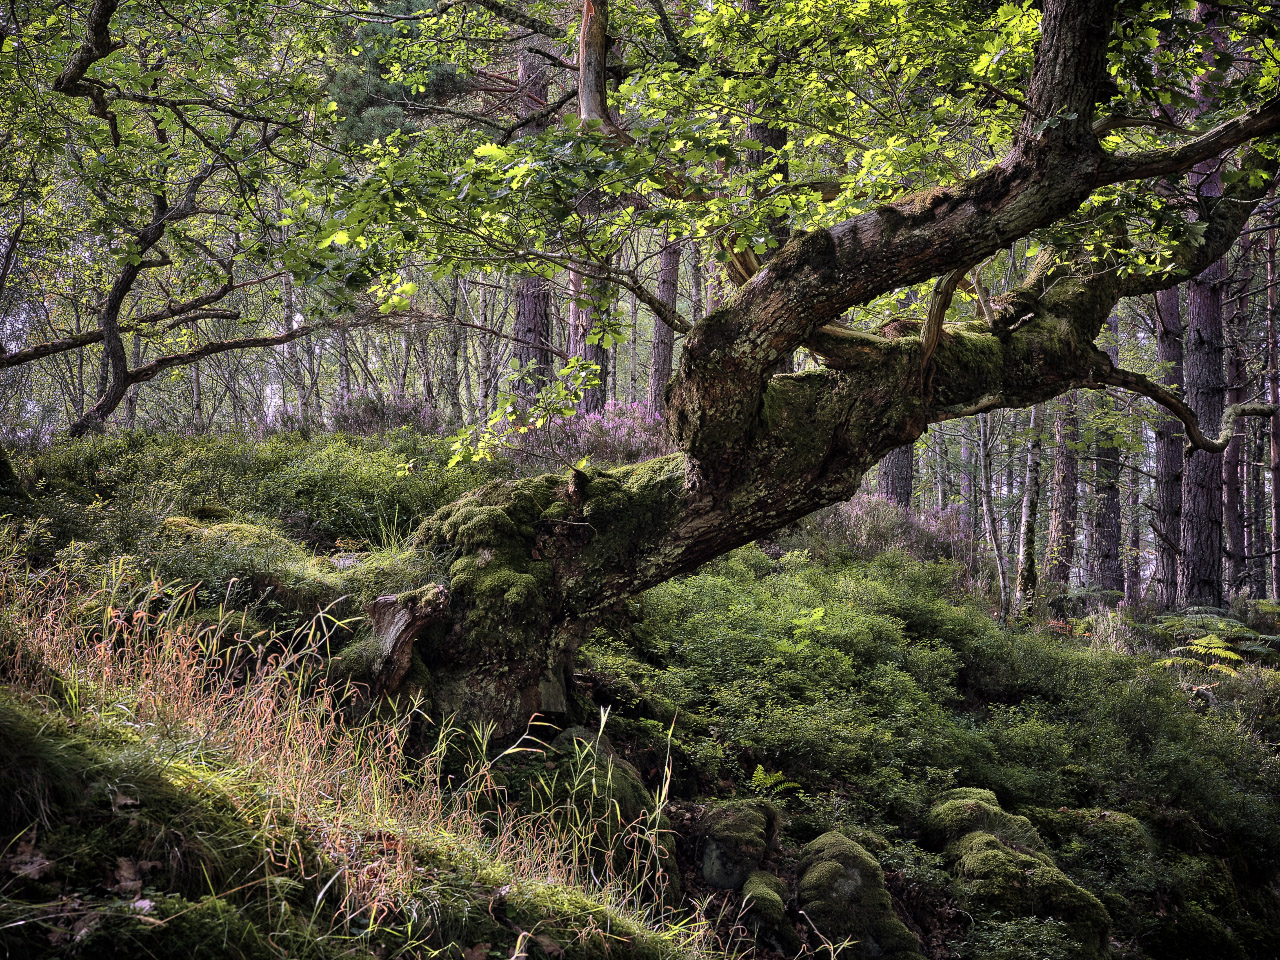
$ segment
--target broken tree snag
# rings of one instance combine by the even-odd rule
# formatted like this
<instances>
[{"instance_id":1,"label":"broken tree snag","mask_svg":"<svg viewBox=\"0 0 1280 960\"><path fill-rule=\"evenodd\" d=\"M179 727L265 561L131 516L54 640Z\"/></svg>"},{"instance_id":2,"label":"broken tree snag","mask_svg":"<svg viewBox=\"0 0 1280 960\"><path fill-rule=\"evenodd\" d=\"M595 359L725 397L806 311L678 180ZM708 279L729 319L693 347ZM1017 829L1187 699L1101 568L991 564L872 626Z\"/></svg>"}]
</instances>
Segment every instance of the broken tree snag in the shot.
<instances>
[{"instance_id":1,"label":"broken tree snag","mask_svg":"<svg viewBox=\"0 0 1280 960\"><path fill-rule=\"evenodd\" d=\"M372 695L377 696L393 693L400 687L409 671L415 642L434 624L443 624L448 618L450 596L447 588L439 584L432 584L406 594L382 596L370 603L366 609L371 625L376 648L370 668L369 681Z\"/></svg>"}]
</instances>

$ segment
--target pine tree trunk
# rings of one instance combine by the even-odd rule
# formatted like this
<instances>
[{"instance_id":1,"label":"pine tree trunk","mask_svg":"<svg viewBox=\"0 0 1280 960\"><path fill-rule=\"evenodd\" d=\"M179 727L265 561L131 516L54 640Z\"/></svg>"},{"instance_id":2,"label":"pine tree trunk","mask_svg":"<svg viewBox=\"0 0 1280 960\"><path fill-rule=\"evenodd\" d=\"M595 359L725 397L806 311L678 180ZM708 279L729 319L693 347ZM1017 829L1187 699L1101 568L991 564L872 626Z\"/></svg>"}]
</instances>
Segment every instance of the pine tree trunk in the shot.
<instances>
[{"instance_id":1,"label":"pine tree trunk","mask_svg":"<svg viewBox=\"0 0 1280 960\"><path fill-rule=\"evenodd\" d=\"M1140 502L1140 479L1136 471L1130 471L1131 485L1129 494L1128 543L1124 558L1125 601L1131 607L1138 605L1142 599L1143 590L1140 561L1142 536Z\"/></svg>"},{"instance_id":2,"label":"pine tree trunk","mask_svg":"<svg viewBox=\"0 0 1280 960\"><path fill-rule=\"evenodd\" d=\"M1223 520L1222 455L1196 450L1187 461L1184 474L1182 531L1178 597L1180 606L1221 606L1224 598L1222 571L1222 532ZM1219 432L1225 399L1223 364L1223 285L1226 273L1225 254L1188 282L1188 308L1184 371L1188 406L1196 413L1202 430L1211 437ZM1196 166L1189 180L1199 197L1209 200L1222 195L1221 171L1216 159ZM1195 16L1216 36L1217 11L1198 3ZM1197 78L1195 90L1199 107L1204 110L1211 100L1206 73Z\"/></svg>"},{"instance_id":3,"label":"pine tree trunk","mask_svg":"<svg viewBox=\"0 0 1280 960\"><path fill-rule=\"evenodd\" d=\"M1094 487L1095 491L1095 506L1090 538L1090 577L1093 585L1100 590L1119 595L1123 595L1124 585L1123 569L1120 555L1121 533L1121 510L1119 485L1121 458L1114 423L1105 423L1096 430ZM1104 398L1100 402L1104 416L1114 417L1110 402Z\"/></svg>"},{"instance_id":4,"label":"pine tree trunk","mask_svg":"<svg viewBox=\"0 0 1280 960\"><path fill-rule=\"evenodd\" d=\"M1172 609L1177 603L1182 514L1182 491L1184 464L1185 432L1181 421L1166 415L1160 415L1156 429L1155 498L1155 562L1152 587L1156 606L1161 609ZM1181 394L1183 382L1183 329L1178 287L1156 293L1157 319L1157 357L1162 369L1161 382Z\"/></svg>"},{"instance_id":5,"label":"pine tree trunk","mask_svg":"<svg viewBox=\"0 0 1280 960\"><path fill-rule=\"evenodd\" d=\"M1266 236L1267 320L1268 354L1267 370L1269 401L1280 408L1280 272L1277 268L1277 232L1275 226L1270 226ZM1270 507L1271 519L1271 596L1280 597L1280 413L1270 419L1269 444L1269 468L1271 491ZM1274 188L1270 195L1275 198Z\"/></svg>"},{"instance_id":6,"label":"pine tree trunk","mask_svg":"<svg viewBox=\"0 0 1280 960\"><path fill-rule=\"evenodd\" d=\"M672 373L674 342L674 330L655 316L650 363L649 389L647 403L650 411L659 412L665 408L664 393ZM667 240L662 248L660 256L657 296L665 304L674 308L677 300L680 263L683 245L677 241Z\"/></svg>"},{"instance_id":7,"label":"pine tree trunk","mask_svg":"<svg viewBox=\"0 0 1280 960\"><path fill-rule=\"evenodd\" d=\"M578 406L580 412L588 414L602 410L606 403L609 378L609 352L598 342L590 342L594 321L594 309L590 299L593 292L582 274L573 271L570 275L570 292L572 299L570 310L570 353L598 366L597 386L584 390Z\"/></svg>"},{"instance_id":8,"label":"pine tree trunk","mask_svg":"<svg viewBox=\"0 0 1280 960\"><path fill-rule=\"evenodd\" d=\"M1178 606L1221 606L1223 602L1222 557L1223 500L1222 455L1196 450L1186 461L1183 486L1181 553ZM1188 284L1188 322L1185 367L1187 401L1205 433L1212 436L1219 431L1225 400L1223 368L1222 284L1225 277L1224 264L1220 259Z\"/></svg>"},{"instance_id":9,"label":"pine tree trunk","mask_svg":"<svg viewBox=\"0 0 1280 960\"><path fill-rule=\"evenodd\" d=\"M1010 611L1011 600L1006 559L994 505L992 454L996 439L991 435L989 415L984 413L978 416L979 437L978 452L979 475L978 482L982 513L988 542L995 559L997 570L997 582L999 593L999 612L1002 619L1007 619Z\"/></svg>"},{"instance_id":10,"label":"pine tree trunk","mask_svg":"<svg viewBox=\"0 0 1280 960\"><path fill-rule=\"evenodd\" d=\"M1223 504L1227 567L1226 589L1229 596L1245 588L1245 524L1243 490L1244 474L1244 422L1237 422L1235 433L1223 456ZM1233 285L1236 295L1230 299L1232 307L1225 325L1229 332L1226 375L1227 404L1240 403L1245 399L1247 374L1244 341L1248 316L1248 291L1251 280L1250 260L1251 252L1247 237L1241 242L1240 259L1237 265L1239 283Z\"/></svg>"},{"instance_id":11,"label":"pine tree trunk","mask_svg":"<svg viewBox=\"0 0 1280 960\"><path fill-rule=\"evenodd\" d=\"M1124 578L1121 557L1121 509L1119 484L1121 465L1121 453L1117 434L1116 413L1109 398L1103 393L1098 399L1101 414L1099 425L1095 432L1095 508L1091 533L1091 580L1099 590L1123 596ZM1113 311L1109 319L1110 337L1107 352L1114 364L1118 358L1118 315Z\"/></svg>"},{"instance_id":12,"label":"pine tree trunk","mask_svg":"<svg viewBox=\"0 0 1280 960\"><path fill-rule=\"evenodd\" d=\"M1065 586L1069 584L1075 560L1078 516L1079 467L1076 446L1079 441L1079 423L1076 411L1076 396L1073 391L1062 398L1054 427L1055 452L1053 478L1053 491L1048 538L1045 555L1044 581Z\"/></svg>"},{"instance_id":13,"label":"pine tree trunk","mask_svg":"<svg viewBox=\"0 0 1280 960\"><path fill-rule=\"evenodd\" d=\"M878 469L878 489L880 494L903 509L910 510L913 491L915 456L914 444L907 444L890 451L880 462Z\"/></svg>"},{"instance_id":14,"label":"pine tree trunk","mask_svg":"<svg viewBox=\"0 0 1280 960\"><path fill-rule=\"evenodd\" d=\"M1036 533L1040 494L1041 461L1042 453L1042 404L1037 404L1032 407L1025 471L1019 534L1018 567L1015 594L1015 612L1022 613L1029 607L1038 589L1036 555Z\"/></svg>"}]
</instances>

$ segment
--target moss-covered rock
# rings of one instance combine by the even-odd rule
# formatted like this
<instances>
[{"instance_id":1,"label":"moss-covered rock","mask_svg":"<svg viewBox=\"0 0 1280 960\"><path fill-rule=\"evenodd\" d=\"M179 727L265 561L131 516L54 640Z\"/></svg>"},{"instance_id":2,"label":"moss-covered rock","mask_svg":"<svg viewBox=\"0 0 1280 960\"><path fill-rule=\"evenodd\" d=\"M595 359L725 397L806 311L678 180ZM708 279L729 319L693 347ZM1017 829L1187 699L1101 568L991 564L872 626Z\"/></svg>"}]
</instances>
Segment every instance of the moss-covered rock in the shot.
<instances>
[{"instance_id":1,"label":"moss-covered rock","mask_svg":"<svg viewBox=\"0 0 1280 960\"><path fill-rule=\"evenodd\" d=\"M1102 903L1091 893L1073 882L1044 854L1036 855L1020 852L993 834L975 831L948 846L966 910L1001 920L1032 917L1058 920L1064 923L1071 939L1080 945L1079 958L1101 957L1108 950L1110 918Z\"/></svg>"},{"instance_id":2,"label":"moss-covered rock","mask_svg":"<svg viewBox=\"0 0 1280 960\"><path fill-rule=\"evenodd\" d=\"M1142 929L1140 915L1154 910L1154 896L1168 881L1157 854L1157 847L1147 828L1135 818L1122 812L1102 809L1038 808L1023 808L1052 850L1055 863L1074 880L1096 893L1121 929Z\"/></svg>"},{"instance_id":3,"label":"moss-covered rock","mask_svg":"<svg viewBox=\"0 0 1280 960\"><path fill-rule=\"evenodd\" d=\"M894 912L881 866L865 848L840 832L832 831L817 838L803 849L799 869L798 896L799 907L821 936L837 945L845 944L839 953L848 958L887 958L891 960L918 960L921 956L919 943Z\"/></svg>"},{"instance_id":4,"label":"moss-covered rock","mask_svg":"<svg viewBox=\"0 0 1280 960\"><path fill-rule=\"evenodd\" d=\"M743 903L746 913L748 927L763 945L789 956L794 956L801 948L800 940L787 915L786 908L787 886L781 879L766 871L757 870L752 872L742 886Z\"/></svg>"},{"instance_id":5,"label":"moss-covered rock","mask_svg":"<svg viewBox=\"0 0 1280 960\"><path fill-rule=\"evenodd\" d=\"M928 834L938 847L945 846L975 831L991 833L1010 845L1026 850L1040 850L1043 846L1043 841L1030 821L1025 817L1008 813L1002 809L994 793L986 789L963 787L942 793L930 809L926 825Z\"/></svg>"},{"instance_id":6,"label":"moss-covered rock","mask_svg":"<svg viewBox=\"0 0 1280 960\"><path fill-rule=\"evenodd\" d=\"M722 889L738 889L761 864L776 835L779 815L772 805L757 801L735 801L714 805L706 812L702 825L703 836L702 877L709 885Z\"/></svg>"},{"instance_id":7,"label":"moss-covered rock","mask_svg":"<svg viewBox=\"0 0 1280 960\"><path fill-rule=\"evenodd\" d=\"M1196 903L1189 903L1175 909L1162 918L1155 930L1143 938L1142 946L1150 956L1164 960L1199 960L1210 957L1216 960L1244 960L1248 955L1229 926Z\"/></svg>"},{"instance_id":8,"label":"moss-covered rock","mask_svg":"<svg viewBox=\"0 0 1280 960\"><path fill-rule=\"evenodd\" d=\"M280 607L310 616L329 606L343 594L342 581L335 570L318 562L312 553L279 532L263 525L241 522L225 522L206 527L188 517L166 517L154 534L141 544L144 559L157 568L163 578L201 585L211 604L223 600L258 601L269 599Z\"/></svg>"},{"instance_id":9,"label":"moss-covered rock","mask_svg":"<svg viewBox=\"0 0 1280 960\"><path fill-rule=\"evenodd\" d=\"M945 853L953 865L959 891L967 910L986 918L1000 922L1026 918L1061 921L1071 941L1079 945L1079 958L1101 956L1108 948L1111 918L1097 897L1068 878L1044 850L1044 841L1028 818L1004 812L993 792L976 788L959 788L942 793L929 811L926 827L933 840L945 845Z\"/></svg>"}]
</instances>

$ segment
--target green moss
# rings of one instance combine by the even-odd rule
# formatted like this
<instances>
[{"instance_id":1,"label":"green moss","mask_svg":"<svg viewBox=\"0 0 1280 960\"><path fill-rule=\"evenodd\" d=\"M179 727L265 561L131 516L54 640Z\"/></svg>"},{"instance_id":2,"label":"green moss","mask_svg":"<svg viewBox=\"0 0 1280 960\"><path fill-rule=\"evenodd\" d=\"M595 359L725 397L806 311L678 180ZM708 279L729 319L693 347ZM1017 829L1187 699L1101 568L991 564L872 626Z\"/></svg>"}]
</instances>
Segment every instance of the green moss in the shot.
<instances>
[{"instance_id":1,"label":"green moss","mask_svg":"<svg viewBox=\"0 0 1280 960\"><path fill-rule=\"evenodd\" d=\"M766 871L757 870L752 872L744 883L742 889L743 898L749 909L764 922L772 926L779 926L786 921L785 900L787 892L785 882Z\"/></svg>"},{"instance_id":2,"label":"green moss","mask_svg":"<svg viewBox=\"0 0 1280 960\"><path fill-rule=\"evenodd\" d=\"M948 846L948 854L952 857L966 908L997 919L1028 917L1059 920L1064 923L1071 938L1081 945L1080 958L1101 957L1109 947L1110 916L1096 897L1074 883L1044 855L1036 856L1019 852L993 834L975 831Z\"/></svg>"},{"instance_id":3,"label":"green moss","mask_svg":"<svg viewBox=\"0 0 1280 960\"><path fill-rule=\"evenodd\" d=\"M1117 923L1133 930L1143 925L1139 915L1154 910L1153 895L1167 882L1167 873L1161 867L1156 846L1147 828L1135 818L1125 813L1103 809L1026 808L1025 812L1053 850L1055 862L1077 882L1085 885L1098 894Z\"/></svg>"},{"instance_id":4,"label":"green moss","mask_svg":"<svg viewBox=\"0 0 1280 960\"><path fill-rule=\"evenodd\" d=\"M939 846L955 841L976 830L993 834L1007 843L1026 850L1040 850L1044 843L1027 817L1010 814L1004 811L991 791L974 788L958 788L942 793L930 810L926 827Z\"/></svg>"},{"instance_id":5,"label":"green moss","mask_svg":"<svg viewBox=\"0 0 1280 960\"><path fill-rule=\"evenodd\" d=\"M865 848L841 833L832 831L817 838L804 848L799 866L798 899L800 908L823 937L836 944L851 940L840 952L842 956L854 958L886 957L890 960L914 960L921 956L918 942L894 912L880 865Z\"/></svg>"},{"instance_id":6,"label":"green moss","mask_svg":"<svg viewBox=\"0 0 1280 960\"><path fill-rule=\"evenodd\" d=\"M1162 918L1156 930L1143 940L1143 947L1152 956L1164 960L1198 960L1209 957L1219 960L1243 960L1247 955L1232 930L1224 923L1197 904L1191 903L1174 910L1171 914Z\"/></svg>"},{"instance_id":7,"label":"green moss","mask_svg":"<svg viewBox=\"0 0 1280 960\"><path fill-rule=\"evenodd\" d=\"M756 870L749 875L742 888L743 905L747 912L747 924L761 944L789 956L795 956L801 949L800 940L787 915L786 908L787 886L781 879L763 870Z\"/></svg>"},{"instance_id":8,"label":"green moss","mask_svg":"<svg viewBox=\"0 0 1280 960\"><path fill-rule=\"evenodd\" d=\"M312 553L277 531L256 523L228 522L206 527L187 517L169 517L163 521L155 534L141 543L144 559L156 567L164 579L176 578L187 584L202 584L201 598L212 605L228 599L235 602L270 600L273 604L311 616L333 603L343 594L342 579L331 565L322 564Z\"/></svg>"},{"instance_id":9,"label":"green moss","mask_svg":"<svg viewBox=\"0 0 1280 960\"><path fill-rule=\"evenodd\" d=\"M711 886L723 889L737 889L762 862L777 830L777 811L770 804L748 801L736 801L714 805L707 811L702 828L704 834L702 864L703 877Z\"/></svg>"}]
</instances>

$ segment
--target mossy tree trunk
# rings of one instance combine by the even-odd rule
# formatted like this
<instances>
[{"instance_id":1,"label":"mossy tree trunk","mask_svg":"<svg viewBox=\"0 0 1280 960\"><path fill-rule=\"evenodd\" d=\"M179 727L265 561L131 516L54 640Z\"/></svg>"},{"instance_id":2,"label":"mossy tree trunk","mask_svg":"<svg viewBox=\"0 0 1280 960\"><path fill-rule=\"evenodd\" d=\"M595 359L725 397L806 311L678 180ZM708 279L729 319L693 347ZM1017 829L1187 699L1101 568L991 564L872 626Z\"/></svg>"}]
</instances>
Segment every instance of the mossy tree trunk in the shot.
<instances>
[{"instance_id":1,"label":"mossy tree trunk","mask_svg":"<svg viewBox=\"0 0 1280 960\"><path fill-rule=\"evenodd\" d=\"M796 236L721 305L689 329L668 394L667 422L679 453L607 472L592 470L491 484L444 508L418 531L419 544L448 562L447 605L434 587L424 594L437 613L415 619L414 645L431 674L437 709L490 720L505 734L520 730L532 711L563 711L571 652L595 619L641 591L855 493L865 472L889 451L915 441L930 424L1001 408L1031 406L1080 387L1116 386L1154 398L1187 421L1190 441L1205 449L1221 448L1202 434L1186 405L1145 378L1122 370L1093 343L1121 296L1147 294L1193 276L1228 250L1274 174L1274 163L1250 152L1244 163L1260 175L1233 178L1228 199L1211 207L1200 238L1172 251L1175 268L1165 275L1124 274L1120 259L1098 261L1096 251L1052 250L1042 254L1022 286L992 302L989 320L942 324L957 277L1027 233L1072 213L1099 185L1177 173L1280 122L1280 104L1272 104L1167 151L1119 157L1101 149L1092 124L1113 11L1105 0L1044 4L1042 39L1030 87L1028 116L1006 160L967 180L872 209L830 229ZM840 323L848 309L931 277L942 277L926 322L898 321L874 335ZM820 369L774 376L778 361L803 346L822 360ZM415 593L397 601L410 610L421 601ZM1035 117L1062 118L1048 127Z\"/></svg>"}]
</instances>

